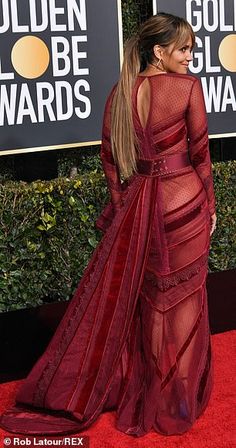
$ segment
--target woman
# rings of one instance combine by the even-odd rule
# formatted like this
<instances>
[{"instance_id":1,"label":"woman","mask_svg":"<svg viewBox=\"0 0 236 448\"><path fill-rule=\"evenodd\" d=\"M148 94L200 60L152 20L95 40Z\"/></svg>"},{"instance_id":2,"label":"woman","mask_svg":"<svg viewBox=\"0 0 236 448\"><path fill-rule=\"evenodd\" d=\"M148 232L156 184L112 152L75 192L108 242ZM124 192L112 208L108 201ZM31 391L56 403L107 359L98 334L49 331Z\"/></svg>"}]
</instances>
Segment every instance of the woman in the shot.
<instances>
[{"instance_id":1,"label":"woman","mask_svg":"<svg viewBox=\"0 0 236 448\"><path fill-rule=\"evenodd\" d=\"M19 390L16 398L17 404L2 416L1 426L10 431L29 434L60 434L83 430L93 423L103 410L117 410L116 428L128 434L140 437L152 429L163 434L180 434L187 431L207 406L212 388L213 371L208 316L206 282L210 236L214 230L216 221L211 165L208 145L207 122L203 96L200 81L187 73L194 41L193 31L185 20L168 14L160 13L143 24L139 33L127 42L120 80L109 96L105 108L101 157L111 195L111 200L97 221L97 225L105 234L95 251L63 319L46 351L36 364Z\"/></svg>"}]
</instances>

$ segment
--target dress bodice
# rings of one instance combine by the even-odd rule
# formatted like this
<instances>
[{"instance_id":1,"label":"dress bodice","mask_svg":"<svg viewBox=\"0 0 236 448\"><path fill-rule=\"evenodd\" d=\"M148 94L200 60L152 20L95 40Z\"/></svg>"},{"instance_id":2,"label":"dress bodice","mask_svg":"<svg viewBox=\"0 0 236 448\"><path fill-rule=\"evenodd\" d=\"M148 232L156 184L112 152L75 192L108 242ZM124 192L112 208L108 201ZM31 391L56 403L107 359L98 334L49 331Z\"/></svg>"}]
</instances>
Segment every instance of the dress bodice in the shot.
<instances>
[{"instance_id":1,"label":"dress bodice","mask_svg":"<svg viewBox=\"0 0 236 448\"><path fill-rule=\"evenodd\" d=\"M194 175L191 179L186 177L185 181L180 179L178 187L179 191L184 190L189 195L194 195L201 185L204 187L208 198L210 214L215 213L215 199L213 185L212 169L209 150L208 128L205 104L201 83L199 79L192 75L186 75L174 73L166 73L149 76L138 75L135 81L132 93L133 124L138 138L141 158L146 159L153 159L159 156L184 152L188 152ZM101 157L111 195L112 201L115 207L120 206L122 186L118 168L115 164L111 149L110 130L110 116L112 100L115 89L114 87L107 101L104 115L102 141ZM196 186L195 190L190 193L190 184L195 182ZM145 89L142 93L140 103L140 89L145 81ZM173 185L169 184L165 188L173 189ZM165 201L170 202L171 193ZM188 196L184 193L185 201Z\"/></svg>"},{"instance_id":2,"label":"dress bodice","mask_svg":"<svg viewBox=\"0 0 236 448\"><path fill-rule=\"evenodd\" d=\"M188 117L188 108L191 91L196 78L190 75L181 75L174 73L167 73L148 76L141 75L137 77L133 91L133 116L135 129L139 140L142 153L145 158L152 158L161 153L170 154L188 150L188 134L191 133L191 117ZM146 90L150 89L149 97L151 102L146 103L146 124L141 124L141 121L138 110L138 99L139 89L145 81L149 84L145 86ZM204 128L206 128L205 114L203 114L202 121L204 121ZM195 134L199 133L201 128L194 130Z\"/></svg>"}]
</instances>

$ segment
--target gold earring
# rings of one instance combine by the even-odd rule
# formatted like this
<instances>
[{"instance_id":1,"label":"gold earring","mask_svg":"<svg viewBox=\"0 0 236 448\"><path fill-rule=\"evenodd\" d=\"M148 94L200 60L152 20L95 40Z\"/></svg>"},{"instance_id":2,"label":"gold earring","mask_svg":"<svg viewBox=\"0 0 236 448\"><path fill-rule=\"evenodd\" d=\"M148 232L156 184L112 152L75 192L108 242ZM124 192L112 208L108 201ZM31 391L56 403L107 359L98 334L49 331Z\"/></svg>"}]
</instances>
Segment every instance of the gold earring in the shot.
<instances>
[{"instance_id":1,"label":"gold earring","mask_svg":"<svg viewBox=\"0 0 236 448\"><path fill-rule=\"evenodd\" d=\"M159 57L157 64L152 64L151 62L150 66L151 65L157 69L164 72L166 71L163 65L162 59L160 58ZM162 68L159 67L159 66L162 62Z\"/></svg>"}]
</instances>

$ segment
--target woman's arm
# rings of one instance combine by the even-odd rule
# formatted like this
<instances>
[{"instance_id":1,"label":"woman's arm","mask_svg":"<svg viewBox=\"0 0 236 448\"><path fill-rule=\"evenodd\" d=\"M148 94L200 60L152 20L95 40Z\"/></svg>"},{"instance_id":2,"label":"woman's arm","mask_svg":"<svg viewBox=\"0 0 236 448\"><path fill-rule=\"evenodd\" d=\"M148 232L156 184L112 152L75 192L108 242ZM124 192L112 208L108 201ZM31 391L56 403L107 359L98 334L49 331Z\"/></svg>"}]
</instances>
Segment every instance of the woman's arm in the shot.
<instances>
[{"instance_id":1,"label":"woman's arm","mask_svg":"<svg viewBox=\"0 0 236 448\"><path fill-rule=\"evenodd\" d=\"M192 88L186 113L188 138L189 140L189 154L192 165L197 172L201 180L206 191L211 218L215 213L216 209L215 204L215 198L213 182L212 166L210 158L208 133L208 129L206 112L204 98L201 83L199 79L195 78ZM212 222L212 227L215 225ZM215 221L216 217L212 220Z\"/></svg>"},{"instance_id":2,"label":"woman's arm","mask_svg":"<svg viewBox=\"0 0 236 448\"><path fill-rule=\"evenodd\" d=\"M110 194L112 205L115 213L121 206L121 195L122 189L120 177L118 168L115 163L113 157L111 149L110 128L110 116L111 106L114 90L113 89L107 100L105 107L103 122L102 137L102 142L100 154L101 159L103 168L106 178Z\"/></svg>"}]
</instances>

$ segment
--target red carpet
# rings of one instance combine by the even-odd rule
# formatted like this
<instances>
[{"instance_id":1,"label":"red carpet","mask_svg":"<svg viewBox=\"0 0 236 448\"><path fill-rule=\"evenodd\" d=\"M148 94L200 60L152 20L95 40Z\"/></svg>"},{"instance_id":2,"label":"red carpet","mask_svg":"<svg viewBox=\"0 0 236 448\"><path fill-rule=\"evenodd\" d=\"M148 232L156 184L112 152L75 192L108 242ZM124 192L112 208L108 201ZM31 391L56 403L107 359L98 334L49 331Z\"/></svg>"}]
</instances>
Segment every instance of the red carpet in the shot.
<instances>
[{"instance_id":1,"label":"red carpet","mask_svg":"<svg viewBox=\"0 0 236 448\"><path fill-rule=\"evenodd\" d=\"M115 416L115 412L102 414L89 430L79 434L79 436L86 435L90 435L90 448L166 448L232 448L236 446L236 426L235 407L236 403L235 392L236 356L235 351L236 330L223 333L212 335L213 354L215 366L215 380L213 392L208 406L204 413L195 423L191 430L181 436L165 436L152 432L145 436L140 438L135 438L126 435L118 431L114 428ZM1 398L0 413L8 406L13 403L15 392L19 385L20 381L15 382L0 384L0 394ZM0 430L0 447L4 448L3 437L7 435L14 436Z\"/></svg>"}]
</instances>

